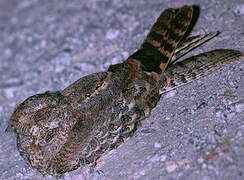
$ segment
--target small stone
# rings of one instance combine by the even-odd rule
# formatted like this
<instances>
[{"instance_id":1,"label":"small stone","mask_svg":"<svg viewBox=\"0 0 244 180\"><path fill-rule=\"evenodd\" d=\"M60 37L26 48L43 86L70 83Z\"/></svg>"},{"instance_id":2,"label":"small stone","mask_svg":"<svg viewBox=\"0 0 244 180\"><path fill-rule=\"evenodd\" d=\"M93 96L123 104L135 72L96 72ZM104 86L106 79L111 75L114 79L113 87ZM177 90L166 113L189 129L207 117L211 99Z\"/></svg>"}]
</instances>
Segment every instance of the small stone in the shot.
<instances>
[{"instance_id":1,"label":"small stone","mask_svg":"<svg viewBox=\"0 0 244 180\"><path fill-rule=\"evenodd\" d=\"M4 91L7 98L13 98L14 96L14 91L16 91L12 88L6 88L8 89L4 89L6 90Z\"/></svg>"},{"instance_id":2,"label":"small stone","mask_svg":"<svg viewBox=\"0 0 244 180\"><path fill-rule=\"evenodd\" d=\"M165 119L166 120L170 120L170 117L166 116Z\"/></svg>"},{"instance_id":3,"label":"small stone","mask_svg":"<svg viewBox=\"0 0 244 180\"><path fill-rule=\"evenodd\" d=\"M160 161L162 162L166 160L167 156L166 155L162 155L161 157L160 155Z\"/></svg>"},{"instance_id":4,"label":"small stone","mask_svg":"<svg viewBox=\"0 0 244 180\"><path fill-rule=\"evenodd\" d=\"M232 87L235 87L235 83L233 81L229 81L229 85Z\"/></svg>"},{"instance_id":5,"label":"small stone","mask_svg":"<svg viewBox=\"0 0 244 180\"><path fill-rule=\"evenodd\" d=\"M233 118L235 115L235 113L233 112L228 114L227 115L228 120L229 119L233 119Z\"/></svg>"},{"instance_id":6,"label":"small stone","mask_svg":"<svg viewBox=\"0 0 244 180\"><path fill-rule=\"evenodd\" d=\"M235 13L238 15L243 15L244 13L244 4L239 4L235 7L234 12Z\"/></svg>"},{"instance_id":7,"label":"small stone","mask_svg":"<svg viewBox=\"0 0 244 180\"><path fill-rule=\"evenodd\" d=\"M201 179L204 180L211 180L212 178L208 176L205 176Z\"/></svg>"},{"instance_id":8,"label":"small stone","mask_svg":"<svg viewBox=\"0 0 244 180\"><path fill-rule=\"evenodd\" d=\"M114 29L112 29L108 30L108 32L106 34L106 38L110 40L114 39L119 35L119 31Z\"/></svg>"},{"instance_id":9,"label":"small stone","mask_svg":"<svg viewBox=\"0 0 244 180\"><path fill-rule=\"evenodd\" d=\"M129 53L125 51L121 53L123 54L122 55L124 59L127 59L129 57Z\"/></svg>"},{"instance_id":10,"label":"small stone","mask_svg":"<svg viewBox=\"0 0 244 180\"><path fill-rule=\"evenodd\" d=\"M55 71L54 69L55 73L57 73L61 72L65 70L65 67L62 65L58 65L54 67Z\"/></svg>"},{"instance_id":11,"label":"small stone","mask_svg":"<svg viewBox=\"0 0 244 180\"><path fill-rule=\"evenodd\" d=\"M168 98L170 98L176 95L177 93L177 91L175 90L171 90L173 91L168 91L170 92L166 93L164 97L167 99Z\"/></svg>"},{"instance_id":12,"label":"small stone","mask_svg":"<svg viewBox=\"0 0 244 180\"><path fill-rule=\"evenodd\" d=\"M202 168L205 169L207 168L207 164L203 163L205 164L202 164Z\"/></svg>"},{"instance_id":13,"label":"small stone","mask_svg":"<svg viewBox=\"0 0 244 180\"><path fill-rule=\"evenodd\" d=\"M186 169L190 169L191 167L188 163L185 167Z\"/></svg>"},{"instance_id":14,"label":"small stone","mask_svg":"<svg viewBox=\"0 0 244 180\"><path fill-rule=\"evenodd\" d=\"M7 48L4 50L4 54L6 57L10 57L12 54L12 53L11 49Z\"/></svg>"},{"instance_id":15,"label":"small stone","mask_svg":"<svg viewBox=\"0 0 244 180\"><path fill-rule=\"evenodd\" d=\"M235 106L235 110L236 112L240 112L244 111L244 103L236 103Z\"/></svg>"},{"instance_id":16,"label":"small stone","mask_svg":"<svg viewBox=\"0 0 244 180\"><path fill-rule=\"evenodd\" d=\"M215 168L211 165L208 165L208 169L211 170Z\"/></svg>"},{"instance_id":17,"label":"small stone","mask_svg":"<svg viewBox=\"0 0 244 180\"><path fill-rule=\"evenodd\" d=\"M166 167L166 171L169 173L173 172L178 169L178 167L177 163L176 163L172 161L169 161L165 163Z\"/></svg>"},{"instance_id":18,"label":"small stone","mask_svg":"<svg viewBox=\"0 0 244 180\"><path fill-rule=\"evenodd\" d=\"M22 177L24 175L21 173L17 173L16 176L18 177Z\"/></svg>"},{"instance_id":19,"label":"small stone","mask_svg":"<svg viewBox=\"0 0 244 180\"><path fill-rule=\"evenodd\" d=\"M177 162L178 167L179 166L184 166L190 163L191 161L188 159L183 159Z\"/></svg>"},{"instance_id":20,"label":"small stone","mask_svg":"<svg viewBox=\"0 0 244 180\"><path fill-rule=\"evenodd\" d=\"M223 118L224 112L221 110L217 110L216 113L216 117L219 118Z\"/></svg>"},{"instance_id":21,"label":"small stone","mask_svg":"<svg viewBox=\"0 0 244 180\"><path fill-rule=\"evenodd\" d=\"M204 161L205 160L201 157L196 161L199 163L203 163Z\"/></svg>"},{"instance_id":22,"label":"small stone","mask_svg":"<svg viewBox=\"0 0 244 180\"><path fill-rule=\"evenodd\" d=\"M162 162L166 160L167 156L166 155L158 156L160 155L156 155L151 158L150 159L151 162Z\"/></svg>"},{"instance_id":23,"label":"small stone","mask_svg":"<svg viewBox=\"0 0 244 180\"><path fill-rule=\"evenodd\" d=\"M146 174L145 170L142 170L138 173L142 176L144 176Z\"/></svg>"},{"instance_id":24,"label":"small stone","mask_svg":"<svg viewBox=\"0 0 244 180\"><path fill-rule=\"evenodd\" d=\"M242 138L242 131L238 131L236 135L236 137L240 138L241 136ZM1 113L1 108L0 111Z\"/></svg>"},{"instance_id":25,"label":"small stone","mask_svg":"<svg viewBox=\"0 0 244 180\"><path fill-rule=\"evenodd\" d=\"M40 43L40 47L43 48L47 45L47 42L44 40L43 39Z\"/></svg>"},{"instance_id":26,"label":"small stone","mask_svg":"<svg viewBox=\"0 0 244 180\"><path fill-rule=\"evenodd\" d=\"M160 143L156 142L154 144L155 149L156 148L161 148L162 146Z\"/></svg>"},{"instance_id":27,"label":"small stone","mask_svg":"<svg viewBox=\"0 0 244 180\"><path fill-rule=\"evenodd\" d=\"M116 56L111 59L111 64L115 64L119 63L122 59L121 56Z\"/></svg>"},{"instance_id":28,"label":"small stone","mask_svg":"<svg viewBox=\"0 0 244 180\"><path fill-rule=\"evenodd\" d=\"M109 60L104 63L103 66L106 70L108 67L108 66L119 63L122 61L123 61L123 57L121 56L116 56L109 58Z\"/></svg>"},{"instance_id":29,"label":"small stone","mask_svg":"<svg viewBox=\"0 0 244 180\"><path fill-rule=\"evenodd\" d=\"M30 43L34 40L33 39L31 36L27 36L26 40L28 40L26 41Z\"/></svg>"}]
</instances>

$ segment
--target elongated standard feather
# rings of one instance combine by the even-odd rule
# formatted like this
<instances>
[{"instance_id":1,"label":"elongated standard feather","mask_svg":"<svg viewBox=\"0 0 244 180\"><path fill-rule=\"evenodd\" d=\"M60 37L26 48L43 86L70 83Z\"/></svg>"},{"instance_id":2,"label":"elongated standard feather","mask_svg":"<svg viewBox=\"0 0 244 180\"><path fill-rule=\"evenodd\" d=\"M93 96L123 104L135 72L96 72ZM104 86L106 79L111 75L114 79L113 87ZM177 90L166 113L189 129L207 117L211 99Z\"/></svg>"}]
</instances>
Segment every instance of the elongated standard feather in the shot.
<instances>
[{"instance_id":1,"label":"elongated standard feather","mask_svg":"<svg viewBox=\"0 0 244 180\"><path fill-rule=\"evenodd\" d=\"M171 64L175 63L178 59L194 49L206 42L215 37L219 34L219 32L216 32L212 33L201 35L194 36L184 39L180 42L175 50L170 62Z\"/></svg>"}]
</instances>

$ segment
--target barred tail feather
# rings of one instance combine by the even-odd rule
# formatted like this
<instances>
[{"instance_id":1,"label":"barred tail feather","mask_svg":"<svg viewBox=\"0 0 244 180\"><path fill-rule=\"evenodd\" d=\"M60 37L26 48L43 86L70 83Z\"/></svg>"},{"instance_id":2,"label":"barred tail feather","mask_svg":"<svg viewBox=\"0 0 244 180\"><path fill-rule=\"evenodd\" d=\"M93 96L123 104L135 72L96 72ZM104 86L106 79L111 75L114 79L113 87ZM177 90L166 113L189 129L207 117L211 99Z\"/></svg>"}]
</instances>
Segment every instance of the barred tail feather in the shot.
<instances>
[{"instance_id":1,"label":"barred tail feather","mask_svg":"<svg viewBox=\"0 0 244 180\"><path fill-rule=\"evenodd\" d=\"M161 74L167 66L170 60L175 49L182 38L185 34L191 22L193 13L193 6L183 6L182 8L172 9L166 9L159 17L156 22L152 27L140 49L129 58L135 59L141 62L143 70L150 72L156 72L157 74Z\"/></svg>"},{"instance_id":2,"label":"barred tail feather","mask_svg":"<svg viewBox=\"0 0 244 180\"><path fill-rule=\"evenodd\" d=\"M239 59L244 56L244 54L240 52L235 50L225 49L217 49L212 51L211 51L194 56L191 57L176 63L169 66L164 73L165 82L160 91L161 94L168 91L191 82L196 79L200 78L217 69L228 63L232 62Z\"/></svg>"}]
</instances>

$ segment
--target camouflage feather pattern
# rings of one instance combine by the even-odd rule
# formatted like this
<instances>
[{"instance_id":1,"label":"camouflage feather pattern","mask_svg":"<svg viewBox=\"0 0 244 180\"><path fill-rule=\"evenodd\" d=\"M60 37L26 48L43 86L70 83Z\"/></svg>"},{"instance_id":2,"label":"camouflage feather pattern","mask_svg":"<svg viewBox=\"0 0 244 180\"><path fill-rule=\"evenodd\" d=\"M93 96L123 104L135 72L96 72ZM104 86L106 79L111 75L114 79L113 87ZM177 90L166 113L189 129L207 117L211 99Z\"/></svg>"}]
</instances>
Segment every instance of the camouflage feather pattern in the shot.
<instances>
[{"instance_id":1,"label":"camouflage feather pattern","mask_svg":"<svg viewBox=\"0 0 244 180\"><path fill-rule=\"evenodd\" d=\"M140 48L126 60L119 64L111 65L107 71L95 73L81 78L63 90L56 92L47 92L29 97L16 108L9 121L9 128L13 128L17 136L17 148L21 155L28 164L44 175L51 175L59 177L65 173L74 170L87 164L96 164L97 160L101 157L103 153L117 147L134 134L143 119L149 116L151 111L156 105L159 100L162 93L186 84L209 73L219 68L225 64L240 59L244 54L236 50L220 49L204 53L179 61L177 59L218 34L219 33L213 33L185 38L187 32L191 23L194 10L194 6L182 6L184 7L173 9L166 9L159 17Z\"/></svg>"}]
</instances>

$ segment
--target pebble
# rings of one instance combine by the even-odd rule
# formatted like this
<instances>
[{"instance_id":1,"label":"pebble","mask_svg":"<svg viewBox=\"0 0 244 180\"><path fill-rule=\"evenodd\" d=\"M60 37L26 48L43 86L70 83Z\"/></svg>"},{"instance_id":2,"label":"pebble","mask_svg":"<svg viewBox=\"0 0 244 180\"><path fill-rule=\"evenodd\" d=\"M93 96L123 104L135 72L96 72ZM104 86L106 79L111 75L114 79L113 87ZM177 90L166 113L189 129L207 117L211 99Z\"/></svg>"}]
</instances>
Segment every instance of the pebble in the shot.
<instances>
[{"instance_id":1,"label":"pebble","mask_svg":"<svg viewBox=\"0 0 244 180\"><path fill-rule=\"evenodd\" d=\"M4 56L9 57L11 57L12 53L12 50L8 48L7 47L4 51Z\"/></svg>"},{"instance_id":2,"label":"pebble","mask_svg":"<svg viewBox=\"0 0 244 180\"><path fill-rule=\"evenodd\" d=\"M166 155L162 155L161 157L160 155L160 161L162 161L162 162L166 160L167 156Z\"/></svg>"},{"instance_id":3,"label":"pebble","mask_svg":"<svg viewBox=\"0 0 244 180\"><path fill-rule=\"evenodd\" d=\"M239 101L239 102L235 104L235 110L236 112L240 112L244 111L244 102Z\"/></svg>"},{"instance_id":4,"label":"pebble","mask_svg":"<svg viewBox=\"0 0 244 180\"><path fill-rule=\"evenodd\" d=\"M175 90L173 90L168 92L163 96L167 99L168 98L170 98L176 95L177 93L177 91Z\"/></svg>"},{"instance_id":5,"label":"pebble","mask_svg":"<svg viewBox=\"0 0 244 180\"><path fill-rule=\"evenodd\" d=\"M197 162L199 163L203 163L204 161L204 160L201 156L198 160L197 158Z\"/></svg>"},{"instance_id":6,"label":"pebble","mask_svg":"<svg viewBox=\"0 0 244 180\"><path fill-rule=\"evenodd\" d=\"M160 143L156 142L154 144L155 149L156 148L161 148L162 146Z\"/></svg>"},{"instance_id":7,"label":"pebble","mask_svg":"<svg viewBox=\"0 0 244 180\"><path fill-rule=\"evenodd\" d=\"M115 64L119 63L122 59L122 57L120 56L116 56L111 59L111 64Z\"/></svg>"},{"instance_id":8,"label":"pebble","mask_svg":"<svg viewBox=\"0 0 244 180\"><path fill-rule=\"evenodd\" d=\"M4 90L6 97L9 98L9 99L14 97L14 95L15 89L11 88L8 88Z\"/></svg>"},{"instance_id":9,"label":"pebble","mask_svg":"<svg viewBox=\"0 0 244 180\"><path fill-rule=\"evenodd\" d=\"M106 38L110 40L114 39L119 35L119 31L114 29L112 29L108 30L108 32L106 34Z\"/></svg>"},{"instance_id":10,"label":"pebble","mask_svg":"<svg viewBox=\"0 0 244 180\"><path fill-rule=\"evenodd\" d=\"M151 162L164 162L167 158L167 156L165 155L160 155L162 156L156 155L151 158L150 159Z\"/></svg>"},{"instance_id":11,"label":"pebble","mask_svg":"<svg viewBox=\"0 0 244 180\"><path fill-rule=\"evenodd\" d=\"M203 163L205 164L202 164L202 168L205 169L207 168L207 164Z\"/></svg>"},{"instance_id":12,"label":"pebble","mask_svg":"<svg viewBox=\"0 0 244 180\"><path fill-rule=\"evenodd\" d=\"M202 180L211 180L212 178L208 176L204 176Z\"/></svg>"},{"instance_id":13,"label":"pebble","mask_svg":"<svg viewBox=\"0 0 244 180\"><path fill-rule=\"evenodd\" d=\"M232 118L236 115L235 114L233 111L232 113L228 113L227 116L228 119L234 119Z\"/></svg>"},{"instance_id":14,"label":"pebble","mask_svg":"<svg viewBox=\"0 0 244 180\"><path fill-rule=\"evenodd\" d=\"M146 173L146 171L144 170L142 170L138 173L142 176L144 176Z\"/></svg>"},{"instance_id":15,"label":"pebble","mask_svg":"<svg viewBox=\"0 0 244 180\"><path fill-rule=\"evenodd\" d=\"M104 63L103 66L106 70L110 65L111 65L119 63L122 61L123 61L123 57L121 56L115 56L110 58L109 59L109 60Z\"/></svg>"},{"instance_id":16,"label":"pebble","mask_svg":"<svg viewBox=\"0 0 244 180\"><path fill-rule=\"evenodd\" d=\"M21 173L17 173L16 176L18 177L22 177L24 175Z\"/></svg>"},{"instance_id":17,"label":"pebble","mask_svg":"<svg viewBox=\"0 0 244 180\"><path fill-rule=\"evenodd\" d=\"M47 41L43 40L40 42L40 47L42 48L46 47L47 43Z\"/></svg>"},{"instance_id":18,"label":"pebble","mask_svg":"<svg viewBox=\"0 0 244 180\"><path fill-rule=\"evenodd\" d=\"M243 15L244 13L244 4L239 4L235 7L234 12L235 13L238 15Z\"/></svg>"},{"instance_id":19,"label":"pebble","mask_svg":"<svg viewBox=\"0 0 244 180\"><path fill-rule=\"evenodd\" d=\"M121 53L123 54L122 55L124 59L127 59L129 57L129 53L125 51Z\"/></svg>"},{"instance_id":20,"label":"pebble","mask_svg":"<svg viewBox=\"0 0 244 180\"><path fill-rule=\"evenodd\" d=\"M214 169L214 166L210 165L208 165L208 169L210 170Z\"/></svg>"},{"instance_id":21,"label":"pebble","mask_svg":"<svg viewBox=\"0 0 244 180\"><path fill-rule=\"evenodd\" d=\"M178 168L178 167L177 163L176 163L172 161L169 161L165 163L166 167L166 171L169 173L176 171Z\"/></svg>"}]
</instances>

